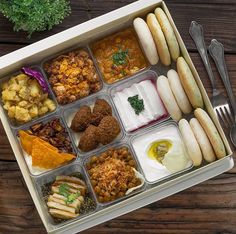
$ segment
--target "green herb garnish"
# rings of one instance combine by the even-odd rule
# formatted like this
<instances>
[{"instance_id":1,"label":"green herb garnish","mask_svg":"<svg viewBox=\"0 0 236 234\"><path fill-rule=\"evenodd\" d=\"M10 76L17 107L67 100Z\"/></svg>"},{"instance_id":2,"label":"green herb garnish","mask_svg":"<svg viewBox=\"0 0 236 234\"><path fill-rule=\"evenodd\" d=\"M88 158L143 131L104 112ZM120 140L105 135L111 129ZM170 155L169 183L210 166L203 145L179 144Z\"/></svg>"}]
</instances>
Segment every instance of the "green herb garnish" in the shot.
<instances>
[{"instance_id":1,"label":"green herb garnish","mask_svg":"<svg viewBox=\"0 0 236 234\"><path fill-rule=\"evenodd\" d=\"M70 194L69 190L70 188L71 187L67 184L66 183L62 184L59 186L59 194L67 198Z\"/></svg>"},{"instance_id":2,"label":"green herb garnish","mask_svg":"<svg viewBox=\"0 0 236 234\"><path fill-rule=\"evenodd\" d=\"M67 205L69 203L70 204L74 202L80 195L80 194L79 190L77 193L71 193L69 192L70 186L68 184L64 183L65 184L61 184L59 187L59 194L65 197L66 199L65 201Z\"/></svg>"},{"instance_id":3,"label":"green herb garnish","mask_svg":"<svg viewBox=\"0 0 236 234\"><path fill-rule=\"evenodd\" d=\"M70 203L72 203L80 196L80 192L78 192L74 194L70 194L67 198L66 203L72 204Z\"/></svg>"},{"instance_id":4,"label":"green herb garnish","mask_svg":"<svg viewBox=\"0 0 236 234\"><path fill-rule=\"evenodd\" d=\"M119 49L118 52L114 53L112 56L113 63L118 66L118 65L122 65L127 63L128 51L128 49L127 49L124 51L121 50L123 49Z\"/></svg>"},{"instance_id":5,"label":"green herb garnish","mask_svg":"<svg viewBox=\"0 0 236 234\"><path fill-rule=\"evenodd\" d=\"M139 99L138 95L134 95L136 96L130 97L127 99L130 104L134 110L136 115L139 115L145 108L144 109L144 104L143 99Z\"/></svg>"}]
</instances>

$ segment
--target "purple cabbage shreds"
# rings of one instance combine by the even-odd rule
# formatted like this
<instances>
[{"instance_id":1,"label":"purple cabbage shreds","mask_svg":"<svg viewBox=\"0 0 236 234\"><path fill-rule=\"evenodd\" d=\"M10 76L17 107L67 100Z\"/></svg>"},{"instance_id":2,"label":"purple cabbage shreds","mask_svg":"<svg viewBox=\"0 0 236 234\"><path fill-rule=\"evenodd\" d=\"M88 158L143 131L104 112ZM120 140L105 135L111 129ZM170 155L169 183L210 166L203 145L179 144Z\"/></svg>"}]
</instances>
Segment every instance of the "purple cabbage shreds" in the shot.
<instances>
[{"instance_id":1,"label":"purple cabbage shreds","mask_svg":"<svg viewBox=\"0 0 236 234\"><path fill-rule=\"evenodd\" d=\"M41 72L31 69L32 68L23 67L21 70L27 75L28 75L36 79L41 87L42 87L43 91L49 93L49 89L47 84L41 73Z\"/></svg>"}]
</instances>

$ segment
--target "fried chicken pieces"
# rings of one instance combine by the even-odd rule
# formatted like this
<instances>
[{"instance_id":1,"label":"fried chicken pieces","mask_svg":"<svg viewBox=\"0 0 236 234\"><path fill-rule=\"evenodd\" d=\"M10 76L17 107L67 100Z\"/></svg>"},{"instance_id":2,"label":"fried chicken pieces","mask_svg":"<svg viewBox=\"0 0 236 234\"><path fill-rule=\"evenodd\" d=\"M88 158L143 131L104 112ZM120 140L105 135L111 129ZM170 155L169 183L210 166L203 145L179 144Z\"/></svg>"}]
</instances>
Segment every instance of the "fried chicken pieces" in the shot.
<instances>
[{"instance_id":1,"label":"fried chicken pieces","mask_svg":"<svg viewBox=\"0 0 236 234\"><path fill-rule=\"evenodd\" d=\"M75 115L72 121L71 125L71 129L76 132L83 132L80 139L79 144L79 149L85 152L91 151L97 147L100 143L105 145L113 141L117 137L120 132L120 126L116 118L112 117L112 108L106 100L102 99L97 99L92 112L90 106L82 106Z\"/></svg>"}]
</instances>

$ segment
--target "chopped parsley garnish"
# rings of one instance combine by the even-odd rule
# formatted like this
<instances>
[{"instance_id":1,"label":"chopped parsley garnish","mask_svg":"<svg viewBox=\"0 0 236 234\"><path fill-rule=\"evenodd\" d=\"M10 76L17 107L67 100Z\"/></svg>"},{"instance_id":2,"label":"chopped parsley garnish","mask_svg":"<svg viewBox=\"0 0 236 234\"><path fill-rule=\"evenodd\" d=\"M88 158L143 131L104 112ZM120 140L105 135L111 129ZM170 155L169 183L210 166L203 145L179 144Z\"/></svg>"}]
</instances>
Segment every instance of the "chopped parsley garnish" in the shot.
<instances>
[{"instance_id":1,"label":"chopped parsley garnish","mask_svg":"<svg viewBox=\"0 0 236 234\"><path fill-rule=\"evenodd\" d=\"M136 115L139 115L145 108L144 109L144 104L143 99L139 99L138 95L134 95L136 96L130 97L127 99L130 104L134 110Z\"/></svg>"},{"instance_id":2,"label":"chopped parsley garnish","mask_svg":"<svg viewBox=\"0 0 236 234\"><path fill-rule=\"evenodd\" d=\"M114 53L112 56L113 63L118 66L121 65L126 64L127 62L128 53L128 49L127 49L123 51L122 51L121 47L118 51L119 52Z\"/></svg>"},{"instance_id":3,"label":"chopped parsley garnish","mask_svg":"<svg viewBox=\"0 0 236 234\"><path fill-rule=\"evenodd\" d=\"M73 203L80 195L80 192L78 192L74 194L70 194L67 198L66 204L67 203L71 203L69 204Z\"/></svg>"},{"instance_id":4,"label":"chopped parsley garnish","mask_svg":"<svg viewBox=\"0 0 236 234\"><path fill-rule=\"evenodd\" d=\"M68 184L64 183L65 184L61 184L59 187L59 194L65 197L66 199L65 201L67 205L69 203L70 204L74 202L80 195L80 194L79 190L77 193L71 193L69 192L70 186Z\"/></svg>"},{"instance_id":5,"label":"chopped parsley garnish","mask_svg":"<svg viewBox=\"0 0 236 234\"><path fill-rule=\"evenodd\" d=\"M68 184L64 183L65 184L61 184L59 187L59 194L65 197L68 197L70 193L69 191L70 187Z\"/></svg>"}]
</instances>

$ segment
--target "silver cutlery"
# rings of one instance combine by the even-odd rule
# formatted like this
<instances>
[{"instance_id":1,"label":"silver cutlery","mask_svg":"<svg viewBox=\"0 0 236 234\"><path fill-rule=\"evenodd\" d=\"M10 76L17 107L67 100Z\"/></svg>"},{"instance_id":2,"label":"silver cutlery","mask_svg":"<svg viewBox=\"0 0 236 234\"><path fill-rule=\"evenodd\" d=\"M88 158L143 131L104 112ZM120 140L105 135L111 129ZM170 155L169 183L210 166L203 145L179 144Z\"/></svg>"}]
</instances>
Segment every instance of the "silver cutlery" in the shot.
<instances>
[{"instance_id":1,"label":"silver cutlery","mask_svg":"<svg viewBox=\"0 0 236 234\"><path fill-rule=\"evenodd\" d=\"M229 99L233 111L232 115L229 111L228 114L229 116L224 119L227 121L231 121L227 123L229 123L231 127L230 128L230 136L231 140L235 147L236 147L236 103L235 99L230 82L228 73L225 61L224 52L224 48L223 44L222 44L215 39L213 39L209 47L209 52L213 59L220 74L220 76L223 82L227 92Z\"/></svg>"},{"instance_id":2,"label":"silver cutlery","mask_svg":"<svg viewBox=\"0 0 236 234\"><path fill-rule=\"evenodd\" d=\"M209 77L212 87L213 91L211 101L214 110L219 118L222 119L224 116L231 115L231 111L229 105L228 100L217 88L215 78L212 71L208 56L207 51L204 40L204 34L202 25L198 24L196 21L192 21L190 27L189 31L190 35L195 43L199 53L201 57ZM225 125L225 127L230 127L228 126L226 121L222 121Z\"/></svg>"}]
</instances>

